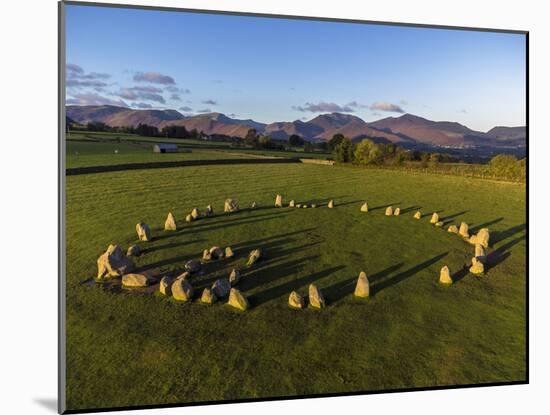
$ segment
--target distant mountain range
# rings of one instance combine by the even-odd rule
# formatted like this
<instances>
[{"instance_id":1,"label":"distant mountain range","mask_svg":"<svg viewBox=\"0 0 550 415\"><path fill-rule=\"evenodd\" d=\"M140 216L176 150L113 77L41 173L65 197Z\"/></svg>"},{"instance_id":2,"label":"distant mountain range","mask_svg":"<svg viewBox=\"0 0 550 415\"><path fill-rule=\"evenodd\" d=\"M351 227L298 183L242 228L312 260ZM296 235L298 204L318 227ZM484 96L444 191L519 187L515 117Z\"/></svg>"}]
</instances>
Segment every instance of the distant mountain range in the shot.
<instances>
[{"instance_id":1,"label":"distant mountain range","mask_svg":"<svg viewBox=\"0 0 550 415\"><path fill-rule=\"evenodd\" d=\"M67 117L76 123L85 124L89 122L102 122L113 127L136 126L140 123L152 125L160 128L170 125L183 125L189 130L194 128L207 134L221 134L231 136L244 137L250 128L254 128L260 133L267 134L276 139L287 139L291 134L296 134L309 141L319 141L331 139L333 135L339 133L357 142L366 137L378 142L389 142L407 146L425 145L430 146L457 147L520 147L526 144L526 128L497 126L486 132L476 131L456 122L430 120L410 114L405 114L398 117L390 117L367 123L357 116L339 113L322 114L308 121L297 120L290 122L285 121L266 124L249 119L244 120L231 118L221 113L210 113L191 116L185 116L175 110L139 110L107 105L101 106L67 106Z\"/></svg>"}]
</instances>

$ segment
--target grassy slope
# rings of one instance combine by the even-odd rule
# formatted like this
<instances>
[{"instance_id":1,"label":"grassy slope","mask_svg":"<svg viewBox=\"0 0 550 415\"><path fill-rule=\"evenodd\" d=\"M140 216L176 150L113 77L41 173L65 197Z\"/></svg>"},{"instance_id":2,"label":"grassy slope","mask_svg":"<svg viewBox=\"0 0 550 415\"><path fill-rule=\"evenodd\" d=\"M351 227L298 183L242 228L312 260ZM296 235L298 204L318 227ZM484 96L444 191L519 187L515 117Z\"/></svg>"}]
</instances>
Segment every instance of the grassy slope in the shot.
<instances>
[{"instance_id":1,"label":"grassy slope","mask_svg":"<svg viewBox=\"0 0 550 415\"><path fill-rule=\"evenodd\" d=\"M181 402L519 380L525 378L525 186L453 177L308 165L237 165L148 170L67 177L67 295L68 397L69 408L169 403ZM161 297L118 294L79 284L96 273L96 258L113 241L125 247L135 242L134 225L141 219L152 225L156 241L140 244L148 250L137 262L167 270L181 267L187 258L198 257L205 247L231 245L238 255L234 260L209 265L209 273L193 283L199 288L241 263L252 248L263 247L269 258L244 273L241 289L248 295L253 309L239 314L222 305L177 304ZM497 261L484 279L466 275L450 288L437 285L439 269L446 264L456 273L472 256L473 249L454 235L428 225L429 216L417 221L411 218L416 205L426 213L436 210L448 221L466 220L475 228L490 226ZM263 208L201 220L168 234L160 229L169 210L180 220L195 206L202 208L211 202L219 213L226 197L236 197L243 207L256 200ZM316 282L327 296L328 308L320 312L289 310L286 304L291 289L306 294L309 282ZM276 209L271 207L276 193L298 201L336 199L336 209ZM375 294L363 302L351 297L358 271L367 271ZM402 206L403 216L387 218L382 215L386 204ZM364 199L374 208L367 215L358 211Z\"/></svg>"}]
</instances>

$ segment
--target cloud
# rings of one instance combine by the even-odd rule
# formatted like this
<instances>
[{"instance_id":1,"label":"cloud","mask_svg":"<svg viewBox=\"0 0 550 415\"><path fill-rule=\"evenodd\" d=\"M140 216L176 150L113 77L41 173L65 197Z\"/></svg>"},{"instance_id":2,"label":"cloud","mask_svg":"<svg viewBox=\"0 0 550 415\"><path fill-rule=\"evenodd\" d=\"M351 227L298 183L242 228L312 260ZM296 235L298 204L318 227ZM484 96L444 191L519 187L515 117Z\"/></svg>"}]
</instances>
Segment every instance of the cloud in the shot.
<instances>
[{"instance_id":1,"label":"cloud","mask_svg":"<svg viewBox=\"0 0 550 415\"><path fill-rule=\"evenodd\" d=\"M467 114L467 110L465 109L461 109L459 112L466 114Z\"/></svg>"},{"instance_id":2,"label":"cloud","mask_svg":"<svg viewBox=\"0 0 550 415\"><path fill-rule=\"evenodd\" d=\"M72 74L83 74L84 72L83 68L78 65L69 63L67 63L66 66L66 71L68 75L68 76Z\"/></svg>"},{"instance_id":3,"label":"cloud","mask_svg":"<svg viewBox=\"0 0 550 415\"><path fill-rule=\"evenodd\" d=\"M82 67L78 65L70 63L66 65L67 78L66 83L66 89L73 89L92 88L96 91L100 92L104 90L109 84L103 81L111 77L106 73L98 73L96 72L86 73Z\"/></svg>"},{"instance_id":4,"label":"cloud","mask_svg":"<svg viewBox=\"0 0 550 415\"><path fill-rule=\"evenodd\" d=\"M359 105L354 101L350 103L345 105L341 105L331 102L326 102L322 101L318 103L313 103L307 102L302 106L292 106L292 109L302 112L346 112L350 113L355 111L353 107Z\"/></svg>"},{"instance_id":5,"label":"cloud","mask_svg":"<svg viewBox=\"0 0 550 415\"><path fill-rule=\"evenodd\" d=\"M385 102L376 102L369 107L373 111L394 112L399 113L404 113L405 111L398 105Z\"/></svg>"},{"instance_id":6,"label":"cloud","mask_svg":"<svg viewBox=\"0 0 550 415\"><path fill-rule=\"evenodd\" d=\"M212 112L210 108L205 108L203 109L198 110L195 112L200 113L208 113Z\"/></svg>"},{"instance_id":7,"label":"cloud","mask_svg":"<svg viewBox=\"0 0 550 415\"><path fill-rule=\"evenodd\" d=\"M108 84L102 81L92 80L86 80L74 79L70 78L72 79L67 79L66 83L66 87L71 88L83 88L87 87L94 88L103 88L107 86L108 86Z\"/></svg>"},{"instance_id":8,"label":"cloud","mask_svg":"<svg viewBox=\"0 0 550 415\"><path fill-rule=\"evenodd\" d=\"M191 107L187 106L183 106L179 108L179 110L187 112L190 112L194 110Z\"/></svg>"},{"instance_id":9,"label":"cloud","mask_svg":"<svg viewBox=\"0 0 550 415\"><path fill-rule=\"evenodd\" d=\"M150 86L136 86L134 87L129 87L121 88L115 95L128 100L144 100L157 102L165 105L165 98L159 93L163 91L158 88Z\"/></svg>"},{"instance_id":10,"label":"cloud","mask_svg":"<svg viewBox=\"0 0 550 415\"><path fill-rule=\"evenodd\" d=\"M172 93L170 97L171 100L174 100L181 101L181 97L176 93Z\"/></svg>"},{"instance_id":11,"label":"cloud","mask_svg":"<svg viewBox=\"0 0 550 415\"><path fill-rule=\"evenodd\" d=\"M170 76L166 75L156 72L139 72L134 75L133 80L137 82L145 82L158 84L169 85L175 85L175 79Z\"/></svg>"},{"instance_id":12,"label":"cloud","mask_svg":"<svg viewBox=\"0 0 550 415\"><path fill-rule=\"evenodd\" d=\"M206 99L208 100L203 100L202 102L203 104L212 105L217 105L217 102L216 101L211 99Z\"/></svg>"},{"instance_id":13,"label":"cloud","mask_svg":"<svg viewBox=\"0 0 550 415\"><path fill-rule=\"evenodd\" d=\"M147 103L139 102L140 103L136 103L132 104L132 106L137 108L144 109L150 109L154 107L152 105Z\"/></svg>"},{"instance_id":14,"label":"cloud","mask_svg":"<svg viewBox=\"0 0 550 415\"><path fill-rule=\"evenodd\" d=\"M192 92L187 88L180 88L174 85L170 85L170 86L165 87L165 91L171 92L172 93L185 94L189 94Z\"/></svg>"},{"instance_id":15,"label":"cloud","mask_svg":"<svg viewBox=\"0 0 550 415\"><path fill-rule=\"evenodd\" d=\"M128 107L128 105L124 101L120 100L113 100L109 98L100 95L96 93L78 93L80 94L75 94L66 100L66 105L110 105Z\"/></svg>"}]
</instances>

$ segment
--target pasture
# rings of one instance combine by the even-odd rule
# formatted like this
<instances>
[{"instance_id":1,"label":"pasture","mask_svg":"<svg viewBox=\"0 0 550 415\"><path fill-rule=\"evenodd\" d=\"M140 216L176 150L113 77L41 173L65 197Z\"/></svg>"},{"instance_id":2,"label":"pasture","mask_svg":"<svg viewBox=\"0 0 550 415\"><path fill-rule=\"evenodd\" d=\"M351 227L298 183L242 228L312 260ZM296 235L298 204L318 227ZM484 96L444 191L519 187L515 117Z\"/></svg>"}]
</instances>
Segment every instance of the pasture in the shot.
<instances>
[{"instance_id":1,"label":"pasture","mask_svg":"<svg viewBox=\"0 0 550 415\"><path fill-rule=\"evenodd\" d=\"M459 177L299 164L267 165L203 166L66 176L67 299L67 388L69 409L209 401L463 384L520 381L526 378L526 200L525 185ZM214 245L233 247L236 257L209 264L205 275L191 279L197 293L236 266L243 269L239 288L249 299L252 309L241 314L220 303L208 307L195 302L182 304L160 296L110 292L100 286L82 283L97 274L96 260L111 242L126 247L137 242L145 253L135 261L138 266L166 271L181 269L188 259L200 258L203 250ZM491 230L491 260L484 277L476 277L463 270L473 255L473 247L445 230L448 224L466 221L474 232L484 226ZM304 294L312 281L322 288L328 307L320 311L288 309L287 300L292 289ZM353 297L356 279L360 271L366 271L372 287L372 296L362 301ZM278 192L288 201L320 203L317 209L274 208L273 201ZM202 210L211 203L216 215L188 224L182 220L195 206ZM152 226L154 241L138 243L134 225L141 220ZM244 265L247 254L256 247L264 250L267 257L248 270ZM455 283L449 287L438 285L439 269L448 264ZM237 198L242 210L231 214L222 213L225 198ZM179 229L170 233L162 229L168 212L175 214ZM429 216L436 210L446 225L441 230L429 224ZM384 217L384 209L389 205L402 208L400 217ZM359 209L366 200L372 211L363 214ZM411 217L418 208L425 216L419 221ZM324 204L333 198L337 207L328 210ZM210 154L178 154L165 156L195 157ZM130 157L158 156L134 151ZM102 152L91 163L104 163ZM259 207L247 209L254 200ZM69 166L78 164L68 156Z\"/></svg>"}]
</instances>

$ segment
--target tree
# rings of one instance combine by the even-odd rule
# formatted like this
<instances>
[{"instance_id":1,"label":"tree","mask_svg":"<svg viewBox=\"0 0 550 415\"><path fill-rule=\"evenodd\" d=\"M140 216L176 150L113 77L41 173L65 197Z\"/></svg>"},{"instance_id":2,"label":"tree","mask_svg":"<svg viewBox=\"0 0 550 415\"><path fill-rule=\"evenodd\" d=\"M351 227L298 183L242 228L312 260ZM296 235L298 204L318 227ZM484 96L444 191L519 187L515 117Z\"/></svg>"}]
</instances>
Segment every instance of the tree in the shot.
<instances>
[{"instance_id":1,"label":"tree","mask_svg":"<svg viewBox=\"0 0 550 415\"><path fill-rule=\"evenodd\" d=\"M258 143L258 139L257 130L253 128L249 129L244 139L245 143L249 145L256 146Z\"/></svg>"},{"instance_id":2,"label":"tree","mask_svg":"<svg viewBox=\"0 0 550 415\"><path fill-rule=\"evenodd\" d=\"M353 154L354 148L353 144L350 139L344 138L334 149L334 155L337 162L344 163L353 161Z\"/></svg>"},{"instance_id":3,"label":"tree","mask_svg":"<svg viewBox=\"0 0 550 415\"><path fill-rule=\"evenodd\" d=\"M304 147L304 152L313 152L314 150L314 146L309 142L305 142Z\"/></svg>"},{"instance_id":4,"label":"tree","mask_svg":"<svg viewBox=\"0 0 550 415\"><path fill-rule=\"evenodd\" d=\"M289 138L288 140L290 145L295 146L303 146L304 144L304 140L303 138L296 134L292 134Z\"/></svg>"},{"instance_id":5,"label":"tree","mask_svg":"<svg viewBox=\"0 0 550 415\"><path fill-rule=\"evenodd\" d=\"M329 148L330 151L334 151L337 146L344 141L345 137L341 134L340 133L333 135L333 136L331 140L330 139L328 144Z\"/></svg>"}]
</instances>

